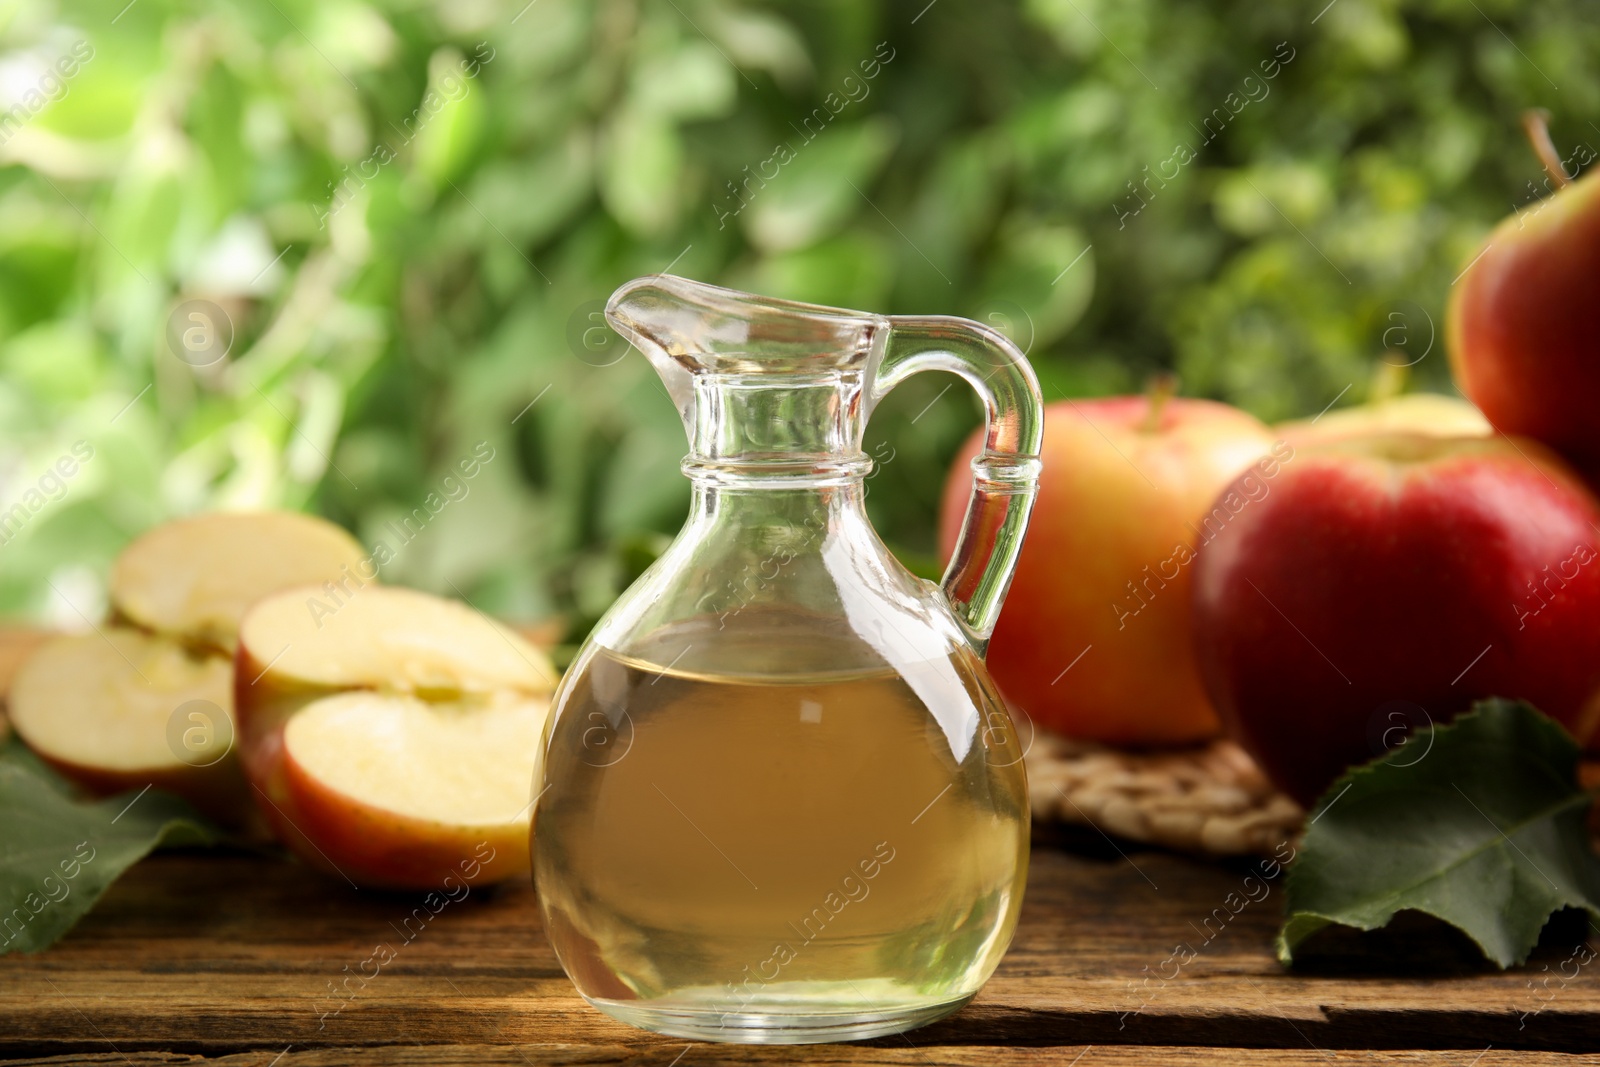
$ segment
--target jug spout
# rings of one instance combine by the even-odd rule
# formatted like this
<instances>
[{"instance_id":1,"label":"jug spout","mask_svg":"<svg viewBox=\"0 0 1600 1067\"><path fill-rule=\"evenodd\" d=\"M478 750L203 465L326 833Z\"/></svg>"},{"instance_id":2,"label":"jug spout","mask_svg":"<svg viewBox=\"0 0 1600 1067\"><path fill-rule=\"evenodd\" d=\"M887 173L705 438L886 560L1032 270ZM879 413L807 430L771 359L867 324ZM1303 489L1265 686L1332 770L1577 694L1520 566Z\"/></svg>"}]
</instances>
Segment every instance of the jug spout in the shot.
<instances>
[{"instance_id":1,"label":"jug spout","mask_svg":"<svg viewBox=\"0 0 1600 1067\"><path fill-rule=\"evenodd\" d=\"M678 408L693 444L696 433L696 379L712 376L748 384L752 388L793 388L812 382L820 385L842 374L859 378L880 354L890 325L885 317L763 297L664 274L637 279L618 288L607 303L606 318L612 327L650 360Z\"/></svg>"}]
</instances>

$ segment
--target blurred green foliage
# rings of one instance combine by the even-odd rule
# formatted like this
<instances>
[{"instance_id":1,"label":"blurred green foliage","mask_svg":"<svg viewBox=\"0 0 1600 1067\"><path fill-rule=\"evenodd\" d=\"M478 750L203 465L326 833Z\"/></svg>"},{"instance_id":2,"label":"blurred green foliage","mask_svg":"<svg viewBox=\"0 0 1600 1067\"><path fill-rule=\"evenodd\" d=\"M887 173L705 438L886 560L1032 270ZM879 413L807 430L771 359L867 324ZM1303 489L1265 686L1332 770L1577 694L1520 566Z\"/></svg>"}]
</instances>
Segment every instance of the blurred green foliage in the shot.
<instances>
[{"instance_id":1,"label":"blurred green foliage","mask_svg":"<svg viewBox=\"0 0 1600 1067\"><path fill-rule=\"evenodd\" d=\"M1558 145L1600 144L1600 20L1577 0L1319 0L1297 5L1129 0L735 2L696 0L182 3L12 0L0 13L0 366L0 510L40 489L0 553L0 609L74 623L97 612L105 567L127 539L160 519L209 507L304 506L343 521L371 544L484 441L495 457L384 570L385 579L468 596L507 616L594 619L678 526L686 506L681 426L649 367L598 326L600 301L624 279L665 270L761 292L894 313L959 313L994 321L1031 352L1049 398L1137 389L1152 370L1176 367L1189 393L1229 399L1270 420L1361 400L1378 360L1413 362L1413 384L1449 389L1438 326L1448 287L1489 225L1535 194L1542 176L1516 125L1522 108L1550 107ZM924 570L936 566L932 515L949 458L978 415L966 391L932 375L901 387L872 420L871 510L886 540ZM190 299L223 309L228 356L202 367L173 353L196 321L173 310ZM95 452L71 477L47 475L78 440Z\"/></svg>"}]
</instances>

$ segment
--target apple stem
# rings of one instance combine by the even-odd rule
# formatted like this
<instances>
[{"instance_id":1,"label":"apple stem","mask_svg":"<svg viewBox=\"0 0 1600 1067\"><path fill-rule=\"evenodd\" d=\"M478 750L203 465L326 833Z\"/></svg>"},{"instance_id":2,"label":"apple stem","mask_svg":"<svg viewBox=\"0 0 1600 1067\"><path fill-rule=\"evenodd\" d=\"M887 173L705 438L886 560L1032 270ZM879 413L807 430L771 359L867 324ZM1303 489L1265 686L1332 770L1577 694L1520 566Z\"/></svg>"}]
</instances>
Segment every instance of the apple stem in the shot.
<instances>
[{"instance_id":1,"label":"apple stem","mask_svg":"<svg viewBox=\"0 0 1600 1067\"><path fill-rule=\"evenodd\" d=\"M1406 365L1392 363L1385 359L1380 359L1371 380L1367 399L1369 403L1381 403L1392 399L1402 393L1410 375L1409 369Z\"/></svg>"},{"instance_id":2,"label":"apple stem","mask_svg":"<svg viewBox=\"0 0 1600 1067\"><path fill-rule=\"evenodd\" d=\"M1530 109L1522 114L1522 125L1533 149L1557 189L1571 184L1572 179L1566 172L1550 134L1548 126L1549 112L1543 109Z\"/></svg>"},{"instance_id":3,"label":"apple stem","mask_svg":"<svg viewBox=\"0 0 1600 1067\"><path fill-rule=\"evenodd\" d=\"M1141 425L1141 432L1153 434L1159 431L1166 402L1177 392L1178 382L1176 375L1169 371L1163 371L1153 375L1148 379L1145 392L1148 403L1147 413Z\"/></svg>"}]
</instances>

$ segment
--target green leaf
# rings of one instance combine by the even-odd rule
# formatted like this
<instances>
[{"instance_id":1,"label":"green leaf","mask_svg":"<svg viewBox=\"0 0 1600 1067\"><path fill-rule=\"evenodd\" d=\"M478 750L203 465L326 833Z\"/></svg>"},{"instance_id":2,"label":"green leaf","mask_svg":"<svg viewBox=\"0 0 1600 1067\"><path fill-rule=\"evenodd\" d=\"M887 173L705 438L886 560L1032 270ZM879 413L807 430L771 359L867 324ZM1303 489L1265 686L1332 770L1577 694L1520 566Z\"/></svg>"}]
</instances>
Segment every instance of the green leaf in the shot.
<instances>
[{"instance_id":1,"label":"green leaf","mask_svg":"<svg viewBox=\"0 0 1600 1067\"><path fill-rule=\"evenodd\" d=\"M88 803L75 799L72 787L42 763L15 738L0 746L0 825L6 828L0 840L0 953L42 951L66 933L127 868L158 846L210 845L222 836L180 799L152 789Z\"/></svg>"},{"instance_id":2,"label":"green leaf","mask_svg":"<svg viewBox=\"0 0 1600 1067\"><path fill-rule=\"evenodd\" d=\"M1501 968L1526 960L1550 914L1566 907L1583 908L1600 919L1600 864L1589 846L1585 820L1592 798L1577 784L1578 746L1561 727L1525 703L1493 699L1480 702L1450 725L1421 730L1405 744L1342 777L1318 803L1287 883L1287 918L1277 940L1279 961L1292 964L1295 950L1307 937L1333 923L1368 931L1384 926L1401 910L1421 911L1461 929Z\"/></svg>"},{"instance_id":3,"label":"green leaf","mask_svg":"<svg viewBox=\"0 0 1600 1067\"><path fill-rule=\"evenodd\" d=\"M85 321L74 319L59 319L42 323L14 337L0 349L0 368L8 377L25 384L34 395L50 401L79 401L94 395L101 370L98 338Z\"/></svg>"},{"instance_id":4,"label":"green leaf","mask_svg":"<svg viewBox=\"0 0 1600 1067\"><path fill-rule=\"evenodd\" d=\"M752 291L813 303L841 306L880 306L886 300L893 275L893 256L880 235L869 232L847 232L805 248L773 255L753 264L747 276L734 275L739 284L747 284Z\"/></svg>"},{"instance_id":5,"label":"green leaf","mask_svg":"<svg viewBox=\"0 0 1600 1067\"><path fill-rule=\"evenodd\" d=\"M415 167L438 189L461 175L481 136L486 120L484 99L471 62L454 49L442 48L435 53L429 64L430 77L428 89L407 122L408 132L414 130Z\"/></svg>"},{"instance_id":6,"label":"green leaf","mask_svg":"<svg viewBox=\"0 0 1600 1067\"><path fill-rule=\"evenodd\" d=\"M896 126L882 115L859 122L835 121L828 106L818 105L777 144L767 159L751 164L742 193L721 197L725 209L744 211L745 228L753 244L772 253L802 248L823 238L862 212L877 216L870 204L870 185L885 163L898 138ZM849 101L831 93L832 107L843 109Z\"/></svg>"},{"instance_id":7,"label":"green leaf","mask_svg":"<svg viewBox=\"0 0 1600 1067\"><path fill-rule=\"evenodd\" d=\"M632 92L636 106L680 121L720 117L730 113L737 100L736 73L727 60L708 42L691 42L672 52L650 56L636 69Z\"/></svg>"},{"instance_id":8,"label":"green leaf","mask_svg":"<svg viewBox=\"0 0 1600 1067\"><path fill-rule=\"evenodd\" d=\"M1027 352L1036 344L1048 344L1071 328L1087 309L1095 289L1096 257L1088 237L1074 226L1048 226L1035 220L1007 227L999 237L997 252L981 288L977 316L992 325L1010 326L1009 337ZM1018 311L1023 312L1024 323L1010 321Z\"/></svg>"},{"instance_id":9,"label":"green leaf","mask_svg":"<svg viewBox=\"0 0 1600 1067\"><path fill-rule=\"evenodd\" d=\"M632 233L652 236L668 230L674 222L680 206L681 180L686 163L686 151L675 123L655 112L635 109L622 111L615 117L607 139L599 185L603 203L615 218Z\"/></svg>"},{"instance_id":10,"label":"green leaf","mask_svg":"<svg viewBox=\"0 0 1600 1067\"><path fill-rule=\"evenodd\" d=\"M491 228L473 213L483 233L480 240L484 247L505 248L505 241L513 241L518 248L536 246L583 207L592 194L594 183L594 152L592 140L585 131L575 131L531 158L495 162L475 175L468 212L474 204L496 224ZM528 190L538 190L538 195L530 196Z\"/></svg>"},{"instance_id":11,"label":"green leaf","mask_svg":"<svg viewBox=\"0 0 1600 1067\"><path fill-rule=\"evenodd\" d=\"M719 7L709 11L708 27L722 42L732 62L740 69L752 68L768 71L781 86L791 90L800 87L814 72L804 39L786 20L757 10Z\"/></svg>"}]
</instances>

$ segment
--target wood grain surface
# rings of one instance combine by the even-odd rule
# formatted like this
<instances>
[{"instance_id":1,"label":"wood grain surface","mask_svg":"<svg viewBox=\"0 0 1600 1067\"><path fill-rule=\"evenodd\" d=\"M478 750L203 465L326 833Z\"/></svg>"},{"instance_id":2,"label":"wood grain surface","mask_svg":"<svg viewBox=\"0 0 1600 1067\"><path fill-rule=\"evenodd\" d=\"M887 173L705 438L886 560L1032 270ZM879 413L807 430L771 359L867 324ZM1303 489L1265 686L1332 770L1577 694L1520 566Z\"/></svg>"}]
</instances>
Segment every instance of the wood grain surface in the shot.
<instances>
[{"instance_id":1,"label":"wood grain surface","mask_svg":"<svg viewBox=\"0 0 1600 1067\"><path fill-rule=\"evenodd\" d=\"M1119 853L1104 842L1039 842L1018 935L1000 971L973 1004L949 1019L910 1034L854 1045L760 1048L689 1043L630 1029L586 1007L564 977L540 929L532 888L520 883L479 891L444 909L408 943L399 927L418 902L407 896L358 891L273 855L162 854L133 869L67 938L44 954L0 958L0 1061L269 1064L639 1063L695 1067L715 1063L929 1064L1315 1063L1353 1059L1375 1063L1371 1050L1395 1050L1386 1062L1489 1066L1517 1049L1564 1053L1600 1051L1600 972L1563 965L1587 931L1582 920L1556 922L1528 967L1502 974L1475 962L1468 947L1430 928L1330 941L1314 970L1284 973L1270 955L1280 888L1221 925L1204 922L1244 878L1244 869L1152 852ZM381 945L390 945L396 957L349 1000L328 993ZM1195 951L1184 966L1173 955L1180 941ZM1518 1063L1578 1062L1555 1054Z\"/></svg>"},{"instance_id":2,"label":"wood grain surface","mask_svg":"<svg viewBox=\"0 0 1600 1067\"><path fill-rule=\"evenodd\" d=\"M1492 1067L1600 1062L1600 964L1577 965L1577 947L1600 938L1575 912L1556 917L1528 966L1499 973L1458 935L1421 918L1376 935L1323 934L1311 965L1290 974L1271 955L1282 899L1281 878L1236 914L1225 905L1251 871L1247 863L1197 860L1110 839L1092 830L1053 829L1036 840L1021 923L1011 951L979 998L953 1017L909 1034L859 1044L770 1048L692 1043L633 1030L587 1007L565 978L542 932L531 885L521 882L479 891L445 907L408 941L402 927L418 898L352 889L272 852L163 853L133 868L65 940L38 956L0 956L0 1063L261 1065L633 1064L684 1067L730 1064L1080 1065L1086 1067L1157 1063L1279 1067L1346 1062ZM381 944L395 957L348 999L329 992L362 968Z\"/></svg>"}]
</instances>

